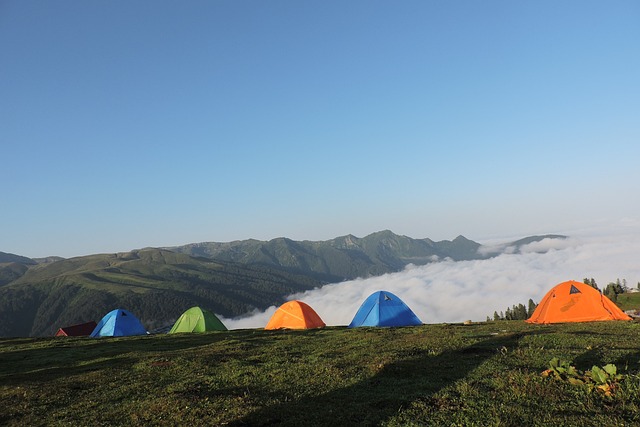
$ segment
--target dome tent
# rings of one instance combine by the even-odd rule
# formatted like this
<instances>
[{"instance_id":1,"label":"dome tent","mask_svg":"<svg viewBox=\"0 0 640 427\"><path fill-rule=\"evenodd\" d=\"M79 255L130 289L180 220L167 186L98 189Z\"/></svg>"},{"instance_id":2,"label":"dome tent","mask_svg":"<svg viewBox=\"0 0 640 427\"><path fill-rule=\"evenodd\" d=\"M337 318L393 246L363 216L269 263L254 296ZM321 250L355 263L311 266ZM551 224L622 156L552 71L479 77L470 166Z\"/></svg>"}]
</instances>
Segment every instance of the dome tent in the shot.
<instances>
[{"instance_id":1,"label":"dome tent","mask_svg":"<svg viewBox=\"0 0 640 427\"><path fill-rule=\"evenodd\" d=\"M188 309L180 316L168 333L183 333L181 332L191 333L195 332L200 333L210 331L227 331L227 329L223 323L213 313L196 306Z\"/></svg>"},{"instance_id":2,"label":"dome tent","mask_svg":"<svg viewBox=\"0 0 640 427\"><path fill-rule=\"evenodd\" d=\"M362 304L348 327L374 326L383 327L408 326L422 325L421 321L405 303L398 297L391 292L383 291L377 291L369 296Z\"/></svg>"},{"instance_id":3,"label":"dome tent","mask_svg":"<svg viewBox=\"0 0 640 427\"><path fill-rule=\"evenodd\" d=\"M113 336L114 337L139 335L143 335L147 334L147 331L138 319L133 314L126 310L122 309L115 309L105 315L100 321L90 336L95 337Z\"/></svg>"},{"instance_id":4,"label":"dome tent","mask_svg":"<svg viewBox=\"0 0 640 427\"><path fill-rule=\"evenodd\" d=\"M532 315L526 322L531 323L540 323L544 324L551 323L580 322L617 320L631 320L631 317L627 315L608 298L599 291L589 285L575 281L567 281L557 285L547 292Z\"/></svg>"},{"instance_id":5,"label":"dome tent","mask_svg":"<svg viewBox=\"0 0 640 427\"><path fill-rule=\"evenodd\" d=\"M315 311L308 305L301 301L294 300L285 303L280 306L273 315L265 327L266 330L279 329L303 329L320 328L326 325Z\"/></svg>"}]
</instances>

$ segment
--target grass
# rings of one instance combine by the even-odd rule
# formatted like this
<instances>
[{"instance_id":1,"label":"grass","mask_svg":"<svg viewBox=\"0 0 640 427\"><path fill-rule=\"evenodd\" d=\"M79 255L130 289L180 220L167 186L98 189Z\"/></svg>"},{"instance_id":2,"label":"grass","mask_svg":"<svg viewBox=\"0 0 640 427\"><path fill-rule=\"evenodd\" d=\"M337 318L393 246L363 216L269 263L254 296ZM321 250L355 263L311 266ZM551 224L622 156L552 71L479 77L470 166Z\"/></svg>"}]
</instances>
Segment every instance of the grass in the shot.
<instances>
[{"instance_id":1,"label":"grass","mask_svg":"<svg viewBox=\"0 0 640 427\"><path fill-rule=\"evenodd\" d=\"M0 425L218 425L241 426L266 425L382 425L491 426L548 425L591 426L640 424L640 323L630 322L604 322L542 326L514 320L466 325L430 325L402 328L329 328L305 331L243 330L215 333L95 339L83 338L36 338L0 339ZM613 362L624 376L610 397L591 389L541 375L553 357L568 361L581 371Z\"/></svg>"},{"instance_id":2,"label":"grass","mask_svg":"<svg viewBox=\"0 0 640 427\"><path fill-rule=\"evenodd\" d=\"M617 295L616 304L623 310L627 310L638 309L640 306L640 291L635 293L624 293Z\"/></svg>"}]
</instances>

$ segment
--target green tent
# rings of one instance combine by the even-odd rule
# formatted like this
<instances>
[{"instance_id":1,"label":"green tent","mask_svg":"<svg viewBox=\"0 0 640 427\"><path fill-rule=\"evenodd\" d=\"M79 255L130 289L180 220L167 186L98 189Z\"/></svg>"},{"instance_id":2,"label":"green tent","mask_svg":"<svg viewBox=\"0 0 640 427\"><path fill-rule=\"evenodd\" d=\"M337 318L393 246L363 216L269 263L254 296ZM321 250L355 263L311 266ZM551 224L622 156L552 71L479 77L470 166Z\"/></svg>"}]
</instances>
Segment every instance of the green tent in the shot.
<instances>
[{"instance_id":1,"label":"green tent","mask_svg":"<svg viewBox=\"0 0 640 427\"><path fill-rule=\"evenodd\" d=\"M216 331L226 331L227 329L224 325L214 314L199 307L192 307L184 312L178 319L172 328L168 333L183 333Z\"/></svg>"}]
</instances>

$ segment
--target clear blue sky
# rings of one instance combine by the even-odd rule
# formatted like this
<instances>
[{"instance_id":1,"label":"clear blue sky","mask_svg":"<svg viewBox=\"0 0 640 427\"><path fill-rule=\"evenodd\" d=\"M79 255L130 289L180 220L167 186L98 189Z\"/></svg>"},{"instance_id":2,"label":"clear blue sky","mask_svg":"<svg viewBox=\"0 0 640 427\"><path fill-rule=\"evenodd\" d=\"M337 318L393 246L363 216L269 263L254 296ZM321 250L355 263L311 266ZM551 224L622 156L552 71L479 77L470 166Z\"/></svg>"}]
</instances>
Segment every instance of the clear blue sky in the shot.
<instances>
[{"instance_id":1,"label":"clear blue sky","mask_svg":"<svg viewBox=\"0 0 640 427\"><path fill-rule=\"evenodd\" d=\"M0 206L0 251L35 257L51 255L71 256L195 242L288 237L299 240L323 240L350 233L360 236L384 229L417 238L452 239L461 234L472 239L562 231L592 221L613 221L622 217L639 217L640 201L640 2L636 1L212 1L58 1L0 0L0 180L3 189Z\"/></svg>"}]
</instances>

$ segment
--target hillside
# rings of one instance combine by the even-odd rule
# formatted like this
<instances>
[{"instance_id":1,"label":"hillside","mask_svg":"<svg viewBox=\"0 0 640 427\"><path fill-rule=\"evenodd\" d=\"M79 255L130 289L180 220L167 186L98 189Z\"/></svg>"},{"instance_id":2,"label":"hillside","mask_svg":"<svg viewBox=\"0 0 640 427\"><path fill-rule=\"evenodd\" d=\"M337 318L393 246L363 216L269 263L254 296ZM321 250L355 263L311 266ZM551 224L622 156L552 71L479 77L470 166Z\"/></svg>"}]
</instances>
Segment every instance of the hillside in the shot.
<instances>
[{"instance_id":1,"label":"hillside","mask_svg":"<svg viewBox=\"0 0 640 427\"><path fill-rule=\"evenodd\" d=\"M36 261L29 258L9 253L0 252L0 264L11 263L19 263L29 265L36 264Z\"/></svg>"},{"instance_id":2,"label":"hillside","mask_svg":"<svg viewBox=\"0 0 640 427\"><path fill-rule=\"evenodd\" d=\"M79 338L0 339L0 424L10 426L39 425L132 425L325 426L329 425L440 426L599 426L640 425L640 329L635 322L603 322L542 326L510 321L463 325L430 325L400 328L329 328L305 331L242 330L216 333L97 339ZM548 369L553 357L571 364L577 371L571 375L544 377L541 373ZM620 378L601 373L598 382L583 373L610 363L616 365Z\"/></svg>"},{"instance_id":3,"label":"hillside","mask_svg":"<svg viewBox=\"0 0 640 427\"><path fill-rule=\"evenodd\" d=\"M310 278L260 266L246 266L235 263L193 257L157 249L149 249L125 253L94 255L63 260L31 267L17 279L0 288L0 336L36 336L53 334L59 327L93 320L97 321L110 310L120 307L132 310L149 329L162 327L172 323L185 309L197 304L224 316L238 316L257 308L263 309L282 302L285 295L318 287L321 283Z\"/></svg>"},{"instance_id":4,"label":"hillside","mask_svg":"<svg viewBox=\"0 0 640 427\"><path fill-rule=\"evenodd\" d=\"M286 269L293 272L309 275L327 282L334 282L361 277L370 277L401 270L408 264L423 265L440 259L449 258L456 261L482 259L498 255L500 251L483 252L481 244L460 236L451 241L445 240L436 242L429 239L415 239L386 230L371 234L363 238L348 235L325 241L296 241L285 238L279 238L268 241L246 240L223 243L211 242L196 243L182 246L165 248L175 252L250 265L265 265ZM502 250L509 248L517 250L524 245L547 238L564 240L565 236L555 235L532 236L503 245Z\"/></svg>"},{"instance_id":5,"label":"hillside","mask_svg":"<svg viewBox=\"0 0 640 427\"><path fill-rule=\"evenodd\" d=\"M18 262L12 262L8 263L0 264L0 287L16 280L26 273L31 265Z\"/></svg>"},{"instance_id":6,"label":"hillside","mask_svg":"<svg viewBox=\"0 0 640 427\"><path fill-rule=\"evenodd\" d=\"M565 238L561 236L533 236L503 245L500 249L486 253L481 245L461 236L451 241L435 242L429 239L415 239L383 231L361 238L349 235L322 242L299 241L283 238L267 241L250 240L224 243L202 243L167 249L147 249L115 254L101 254L65 259L54 257L36 260L4 253L7 263L0 264L0 336L37 336L53 334L59 327L99 319L107 312L115 308L125 308L135 313L151 331L169 325L186 309L196 304L225 317L234 317L282 303L287 295L317 287L325 283L360 277L368 277L401 270L409 263L420 265L446 258L457 260L481 259L493 256L508 249L512 252L524 245L547 238Z\"/></svg>"}]
</instances>

